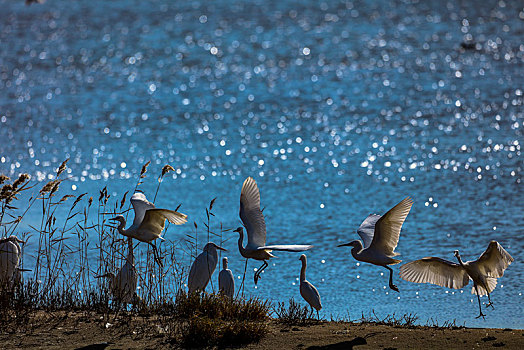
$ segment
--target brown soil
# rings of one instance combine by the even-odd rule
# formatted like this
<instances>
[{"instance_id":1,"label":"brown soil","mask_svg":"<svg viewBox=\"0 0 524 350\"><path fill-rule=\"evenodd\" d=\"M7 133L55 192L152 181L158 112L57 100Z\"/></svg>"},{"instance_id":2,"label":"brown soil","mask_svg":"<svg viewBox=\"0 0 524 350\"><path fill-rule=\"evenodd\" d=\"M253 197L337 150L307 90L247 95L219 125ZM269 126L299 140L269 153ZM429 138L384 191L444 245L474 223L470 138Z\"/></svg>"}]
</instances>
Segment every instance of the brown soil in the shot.
<instances>
[{"instance_id":1,"label":"brown soil","mask_svg":"<svg viewBox=\"0 0 524 350\"><path fill-rule=\"evenodd\" d=\"M245 346L246 349L372 349L485 349L500 347L506 349L524 349L524 331L507 329L436 328L424 327L395 327L382 325L336 322L324 322L309 326L286 326L270 320L268 334L258 343ZM83 313L40 313L10 329L4 324L0 333L0 349L159 349L178 348L175 342L170 341L165 329L161 328L157 319L135 318L131 320L120 319L116 321L111 317L105 320L103 316Z\"/></svg>"}]
</instances>

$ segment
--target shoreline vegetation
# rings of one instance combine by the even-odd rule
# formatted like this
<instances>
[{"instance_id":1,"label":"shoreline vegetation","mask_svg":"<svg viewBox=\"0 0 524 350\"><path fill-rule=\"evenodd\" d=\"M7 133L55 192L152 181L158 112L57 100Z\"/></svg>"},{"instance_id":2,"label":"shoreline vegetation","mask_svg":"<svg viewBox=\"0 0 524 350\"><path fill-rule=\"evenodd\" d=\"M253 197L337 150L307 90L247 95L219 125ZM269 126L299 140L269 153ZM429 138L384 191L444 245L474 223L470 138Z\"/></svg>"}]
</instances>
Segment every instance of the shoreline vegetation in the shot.
<instances>
[{"instance_id":1,"label":"shoreline vegetation","mask_svg":"<svg viewBox=\"0 0 524 350\"><path fill-rule=\"evenodd\" d=\"M418 316L409 314L398 317L392 314L381 318L373 314L355 321L317 320L310 309L295 302L273 304L258 298L245 298L239 290L233 300L218 294L218 287L212 283L207 287L208 293L187 295L184 286L189 270L189 263L199 254L201 246L212 240L222 246L227 230L213 213L214 198L205 209L205 219L203 223L192 222L184 231L189 232L183 240L172 241L166 235L166 242L156 244L162 265L156 264L151 247L145 244L135 244L136 259L135 266L139 287L131 305L119 301L111 287L110 278L96 278L113 274L126 263L127 242L107 220L118 214L127 215L131 207L126 198L136 192L146 177L150 161L143 166L134 190L126 192L121 198L112 198L106 186L100 191L98 199L83 193L79 195L61 194L60 188L67 165L67 159L57 168L55 176L39 189L40 183L32 183L29 174L21 174L16 180L0 174L0 237L14 235L26 243L21 244L21 258L16 270L21 278L11 281L0 281L0 349L23 348L81 348L87 346L91 349L118 348L188 348L245 346L252 349L298 348L321 349L347 349L357 345L363 348L463 348L494 347L517 348L524 343L523 330L470 329L449 321L443 324L430 320L424 325L417 325ZM19 226L31 207L40 211L39 225L30 226L30 232L20 232ZM165 165L158 179L154 203L165 176L175 168ZM19 199L23 192L33 193L26 204ZM25 249L29 242L32 250Z\"/></svg>"}]
</instances>

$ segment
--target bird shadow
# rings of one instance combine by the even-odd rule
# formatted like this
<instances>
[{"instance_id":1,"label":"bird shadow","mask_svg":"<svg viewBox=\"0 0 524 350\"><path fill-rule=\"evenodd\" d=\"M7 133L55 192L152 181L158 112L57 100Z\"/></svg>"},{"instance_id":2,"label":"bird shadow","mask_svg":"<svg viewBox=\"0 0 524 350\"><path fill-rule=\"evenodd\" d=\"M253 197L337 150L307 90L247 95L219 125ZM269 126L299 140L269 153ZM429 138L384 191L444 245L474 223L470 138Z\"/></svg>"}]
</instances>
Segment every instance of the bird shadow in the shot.
<instances>
[{"instance_id":1,"label":"bird shadow","mask_svg":"<svg viewBox=\"0 0 524 350\"><path fill-rule=\"evenodd\" d=\"M349 341L344 341L342 342L325 345L319 346L311 346L306 349L310 350L339 350L345 349L343 350L353 349L354 346L359 345L366 345L367 343L366 339L361 337L357 337Z\"/></svg>"},{"instance_id":2,"label":"bird shadow","mask_svg":"<svg viewBox=\"0 0 524 350\"><path fill-rule=\"evenodd\" d=\"M74 350L104 350L104 349L114 343L103 342L105 343L100 343L92 344L82 347L77 348Z\"/></svg>"}]
</instances>

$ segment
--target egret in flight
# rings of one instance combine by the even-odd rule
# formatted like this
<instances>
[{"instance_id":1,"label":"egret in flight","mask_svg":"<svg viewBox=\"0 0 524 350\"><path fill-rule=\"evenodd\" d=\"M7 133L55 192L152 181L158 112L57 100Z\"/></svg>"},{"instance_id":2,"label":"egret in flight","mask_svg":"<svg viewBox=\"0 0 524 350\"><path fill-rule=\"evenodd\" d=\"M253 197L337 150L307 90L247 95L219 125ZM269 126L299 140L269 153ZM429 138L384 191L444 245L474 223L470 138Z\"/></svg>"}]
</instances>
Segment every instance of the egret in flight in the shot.
<instances>
[{"instance_id":1,"label":"egret in flight","mask_svg":"<svg viewBox=\"0 0 524 350\"><path fill-rule=\"evenodd\" d=\"M8 237L0 239L0 289L5 288L11 290L15 285L21 281L21 270L19 267L21 255L21 248L19 244L26 243L13 235L12 235Z\"/></svg>"},{"instance_id":2,"label":"egret in flight","mask_svg":"<svg viewBox=\"0 0 524 350\"><path fill-rule=\"evenodd\" d=\"M235 286L233 273L228 267L228 258L225 256L222 260L223 264L223 268L219 274L219 291L224 295L232 299L234 294L234 290Z\"/></svg>"},{"instance_id":3,"label":"egret in flight","mask_svg":"<svg viewBox=\"0 0 524 350\"><path fill-rule=\"evenodd\" d=\"M407 197L382 216L375 214L369 215L359 227L357 232L362 239L364 244L359 240L355 240L345 244L338 245L338 247L347 246L352 246L351 253L356 260L369 263L386 268L390 271L389 286L392 290L399 292L397 286L393 284L392 277L393 271L388 265L400 264L401 260L393 258L399 254L394 251L398 243L402 225L406 218L410 210L413 203L411 198Z\"/></svg>"},{"instance_id":4,"label":"egret in flight","mask_svg":"<svg viewBox=\"0 0 524 350\"><path fill-rule=\"evenodd\" d=\"M155 245L151 242L159 237L162 240L161 234L165 226L166 218L171 224L180 225L187 222L187 215L172 210L164 209L156 209L153 203L149 202L144 194L140 193L135 193L130 200L132 204L135 213L135 217L132 225L127 229L125 229L126 223L124 216L119 215L111 219L120 223L117 228L119 233L125 236L130 237L149 244L152 246L155 258L160 266L162 265Z\"/></svg>"},{"instance_id":5,"label":"egret in flight","mask_svg":"<svg viewBox=\"0 0 524 350\"><path fill-rule=\"evenodd\" d=\"M138 278L135 266L134 265L134 258L132 238L128 237L128 254L124 266L120 269L116 275L109 273L98 277L109 277L109 286L115 299L123 303L132 303L135 299Z\"/></svg>"},{"instance_id":6,"label":"egret in flight","mask_svg":"<svg viewBox=\"0 0 524 350\"><path fill-rule=\"evenodd\" d=\"M307 258L305 254L302 254L299 259L302 263L300 275L300 293L304 300L313 308L317 310L317 317L319 320L319 310L322 309L321 301L319 293L317 289L308 281L307 282L306 278Z\"/></svg>"},{"instance_id":7,"label":"egret in flight","mask_svg":"<svg viewBox=\"0 0 524 350\"><path fill-rule=\"evenodd\" d=\"M188 280L188 288L189 294L199 291L204 291L214 272L218 261L218 256L217 249L225 251L227 250L219 246L214 243L210 242L204 246L202 253L197 256L190 269Z\"/></svg>"},{"instance_id":8,"label":"egret in flight","mask_svg":"<svg viewBox=\"0 0 524 350\"><path fill-rule=\"evenodd\" d=\"M247 246L243 247L243 243L244 235L242 226L233 231L239 233L238 247L241 254L246 260L243 282L247 268L247 259L251 258L255 260L263 261L263 265L255 272L254 281L256 286L261 273L268 265L267 260L275 256L270 253L273 251L285 251L298 252L305 251L313 247L312 245L266 245L266 228L264 216L260 208L260 195L258 187L254 179L249 176L244 182L242 187L240 201L240 217L246 229L248 238Z\"/></svg>"},{"instance_id":9,"label":"egret in flight","mask_svg":"<svg viewBox=\"0 0 524 350\"><path fill-rule=\"evenodd\" d=\"M458 250L454 250L454 254L457 259L459 264L454 263L450 261L436 257L428 257L404 264L400 269L400 277L407 281L417 283L429 283L449 288L460 289L467 285L472 278L474 284L470 293L477 295L480 314L475 318L484 317L481 307L480 296L488 295L488 302L487 306L493 307L490 297L490 293L494 290L497 284L497 279L503 276L505 270L514 260L508 252L496 241L492 240L483 254L477 260L464 262L462 260Z\"/></svg>"}]
</instances>

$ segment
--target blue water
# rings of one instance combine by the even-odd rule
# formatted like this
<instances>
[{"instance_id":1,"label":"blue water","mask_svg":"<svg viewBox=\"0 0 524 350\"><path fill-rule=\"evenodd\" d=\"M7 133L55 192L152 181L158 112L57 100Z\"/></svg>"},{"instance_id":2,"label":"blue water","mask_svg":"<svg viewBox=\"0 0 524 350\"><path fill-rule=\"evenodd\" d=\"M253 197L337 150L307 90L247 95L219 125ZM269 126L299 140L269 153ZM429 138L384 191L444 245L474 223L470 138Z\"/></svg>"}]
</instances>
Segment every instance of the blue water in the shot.
<instances>
[{"instance_id":1,"label":"blue water","mask_svg":"<svg viewBox=\"0 0 524 350\"><path fill-rule=\"evenodd\" d=\"M322 316L358 318L374 309L378 315L416 313L423 324L429 318L477 327L523 327L524 198L522 188L524 45L524 11L517 1L479 2L371 1L367 2L267 1L48 1L43 5L24 6L23 1L0 0L0 171L12 177L27 171L39 182L51 178L61 160L70 157L67 181L60 192L98 196L98 190L107 185L111 194L119 198L133 188L143 163L153 161L142 189L152 198L161 167L169 162L177 170L165 179L156 205L171 208L181 203L191 222L204 220L204 207L216 196L215 213L227 228L238 227L238 203L242 181L252 175L259 183L268 232L267 243L307 243L316 245L309 253L308 279L317 286L323 301ZM404 225L397 250L404 262L431 255L453 260L453 250L460 249L463 259L475 260L493 238L498 241L516 258L492 294L496 310L487 310L487 320L476 320L477 302L469 288L459 291L405 282L395 275L400 295L387 289L387 269L354 262L348 249L334 246L357 238L356 229L368 213L382 214L409 194L416 200ZM251 273L247 279L247 293L277 302L299 297L299 254L277 253L255 290ZM226 244L232 272L240 276L244 267L233 236ZM177 241L192 231L192 224L168 230L167 237ZM475 50L462 50L460 43L472 40L477 46ZM23 226L27 231L32 219L28 217ZM250 262L250 270L259 264Z\"/></svg>"}]
</instances>

